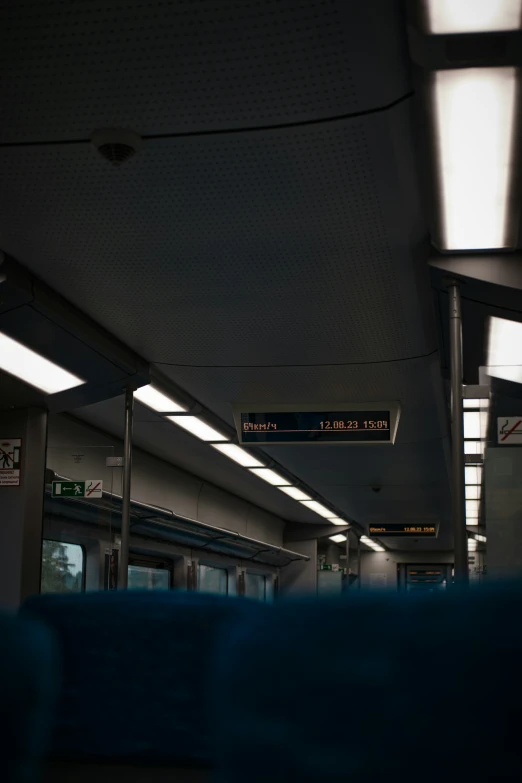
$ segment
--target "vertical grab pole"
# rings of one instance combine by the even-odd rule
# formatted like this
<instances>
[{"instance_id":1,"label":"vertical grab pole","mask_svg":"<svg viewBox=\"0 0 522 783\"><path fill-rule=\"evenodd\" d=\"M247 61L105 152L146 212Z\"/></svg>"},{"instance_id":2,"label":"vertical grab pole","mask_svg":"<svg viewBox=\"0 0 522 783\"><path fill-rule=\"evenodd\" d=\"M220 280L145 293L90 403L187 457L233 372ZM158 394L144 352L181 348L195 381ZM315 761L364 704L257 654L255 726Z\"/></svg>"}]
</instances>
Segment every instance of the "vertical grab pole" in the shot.
<instances>
[{"instance_id":1,"label":"vertical grab pole","mask_svg":"<svg viewBox=\"0 0 522 783\"><path fill-rule=\"evenodd\" d=\"M118 584L119 589L127 589L128 585L128 564L130 529L130 509L131 487L132 453L133 411L134 402L133 389L127 386L125 393L124 449L122 501L121 541L120 562L120 570Z\"/></svg>"},{"instance_id":2,"label":"vertical grab pole","mask_svg":"<svg viewBox=\"0 0 522 783\"><path fill-rule=\"evenodd\" d=\"M349 538L349 528L346 532L346 566L345 589L349 589L350 585L350 580L349 557L350 553Z\"/></svg>"},{"instance_id":3,"label":"vertical grab pole","mask_svg":"<svg viewBox=\"0 0 522 783\"><path fill-rule=\"evenodd\" d=\"M463 371L462 366L462 325L460 287L457 281L451 280L448 285L449 297L449 316L450 338L452 403L451 414L452 454L452 502L454 537L455 583L465 587L468 583L468 567L467 538L465 512L464 442L462 396Z\"/></svg>"},{"instance_id":4,"label":"vertical grab pole","mask_svg":"<svg viewBox=\"0 0 522 783\"><path fill-rule=\"evenodd\" d=\"M361 571L361 551L360 536L357 536L357 564L358 562L357 570L358 590L362 589L361 588L361 578L362 580Z\"/></svg>"}]
</instances>

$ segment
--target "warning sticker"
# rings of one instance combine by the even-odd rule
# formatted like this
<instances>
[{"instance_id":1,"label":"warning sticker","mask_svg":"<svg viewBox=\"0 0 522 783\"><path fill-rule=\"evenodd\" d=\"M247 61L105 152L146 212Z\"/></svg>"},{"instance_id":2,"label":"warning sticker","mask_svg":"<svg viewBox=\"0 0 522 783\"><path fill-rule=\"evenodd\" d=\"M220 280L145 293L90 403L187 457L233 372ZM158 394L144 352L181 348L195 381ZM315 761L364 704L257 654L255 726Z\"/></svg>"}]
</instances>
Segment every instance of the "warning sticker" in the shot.
<instances>
[{"instance_id":1,"label":"warning sticker","mask_svg":"<svg viewBox=\"0 0 522 783\"><path fill-rule=\"evenodd\" d=\"M20 486L21 461L21 439L0 438L0 486Z\"/></svg>"},{"instance_id":2,"label":"warning sticker","mask_svg":"<svg viewBox=\"0 0 522 783\"><path fill-rule=\"evenodd\" d=\"M500 417L497 419L498 441L499 445L522 445L522 416L518 416L516 417Z\"/></svg>"}]
</instances>

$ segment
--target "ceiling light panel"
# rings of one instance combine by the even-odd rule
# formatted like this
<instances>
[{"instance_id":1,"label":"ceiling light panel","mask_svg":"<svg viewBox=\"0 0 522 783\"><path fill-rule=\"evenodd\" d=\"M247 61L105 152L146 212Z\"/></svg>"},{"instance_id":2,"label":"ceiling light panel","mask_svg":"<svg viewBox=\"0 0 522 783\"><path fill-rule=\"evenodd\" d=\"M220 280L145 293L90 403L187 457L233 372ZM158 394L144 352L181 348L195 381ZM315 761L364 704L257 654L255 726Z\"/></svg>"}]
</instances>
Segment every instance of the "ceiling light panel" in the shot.
<instances>
[{"instance_id":1,"label":"ceiling light panel","mask_svg":"<svg viewBox=\"0 0 522 783\"><path fill-rule=\"evenodd\" d=\"M336 516L332 511L317 501L312 500L310 501L301 501L302 503L315 513L327 519L335 518Z\"/></svg>"},{"instance_id":2,"label":"ceiling light panel","mask_svg":"<svg viewBox=\"0 0 522 783\"><path fill-rule=\"evenodd\" d=\"M463 406L465 409L468 408L476 409L478 410L480 406L480 400L475 398L464 398L463 401Z\"/></svg>"},{"instance_id":3,"label":"ceiling light panel","mask_svg":"<svg viewBox=\"0 0 522 783\"><path fill-rule=\"evenodd\" d=\"M522 11L522 0L424 0L424 5L427 13L429 33L436 34L471 33L506 31L519 29L521 25Z\"/></svg>"},{"instance_id":4,"label":"ceiling light panel","mask_svg":"<svg viewBox=\"0 0 522 783\"><path fill-rule=\"evenodd\" d=\"M482 481L482 466L476 466L467 465L465 468L465 485L480 485Z\"/></svg>"},{"instance_id":5,"label":"ceiling light panel","mask_svg":"<svg viewBox=\"0 0 522 783\"><path fill-rule=\"evenodd\" d=\"M270 469L266 468L253 468L251 472L270 484L274 486L288 486L292 483L286 479L276 472Z\"/></svg>"},{"instance_id":6,"label":"ceiling light panel","mask_svg":"<svg viewBox=\"0 0 522 783\"><path fill-rule=\"evenodd\" d=\"M311 497L301 490L296 487L280 487L280 489L292 498L298 501L311 500Z\"/></svg>"},{"instance_id":7,"label":"ceiling light panel","mask_svg":"<svg viewBox=\"0 0 522 783\"><path fill-rule=\"evenodd\" d=\"M212 444L214 448L243 467L251 468L258 467L263 467L263 463L261 462L245 450L234 444L230 443L225 443L221 444Z\"/></svg>"},{"instance_id":8,"label":"ceiling light panel","mask_svg":"<svg viewBox=\"0 0 522 783\"><path fill-rule=\"evenodd\" d=\"M331 524L341 526L339 525L343 525L345 526L349 524L348 522L338 517L331 517L333 518L328 518L328 522Z\"/></svg>"},{"instance_id":9,"label":"ceiling light panel","mask_svg":"<svg viewBox=\"0 0 522 783\"><path fill-rule=\"evenodd\" d=\"M466 519L471 518L478 518L479 512L479 500L466 500Z\"/></svg>"},{"instance_id":10,"label":"ceiling light panel","mask_svg":"<svg viewBox=\"0 0 522 783\"><path fill-rule=\"evenodd\" d=\"M476 540L469 538L468 541L468 551L474 551L476 550L478 545Z\"/></svg>"},{"instance_id":11,"label":"ceiling light panel","mask_svg":"<svg viewBox=\"0 0 522 783\"><path fill-rule=\"evenodd\" d=\"M328 538L336 543L341 543L346 541L347 539L346 535L341 534L338 534L331 536Z\"/></svg>"},{"instance_id":12,"label":"ceiling light panel","mask_svg":"<svg viewBox=\"0 0 522 783\"><path fill-rule=\"evenodd\" d=\"M487 365L489 375L510 381L522 383L522 323L510 320L492 317L489 322L489 331Z\"/></svg>"},{"instance_id":13,"label":"ceiling light panel","mask_svg":"<svg viewBox=\"0 0 522 783\"><path fill-rule=\"evenodd\" d=\"M511 67L469 68L435 71L433 90L437 153L437 164L441 205L442 236L439 241L443 250L498 249L514 246L515 240L508 235L508 206L510 198L513 155L516 88L516 69Z\"/></svg>"},{"instance_id":14,"label":"ceiling light panel","mask_svg":"<svg viewBox=\"0 0 522 783\"><path fill-rule=\"evenodd\" d=\"M484 448L482 442L478 440L476 441L464 441L464 453L467 455L479 455L483 454Z\"/></svg>"},{"instance_id":15,"label":"ceiling light panel","mask_svg":"<svg viewBox=\"0 0 522 783\"><path fill-rule=\"evenodd\" d=\"M481 485L465 485L465 500L480 500L481 492Z\"/></svg>"},{"instance_id":16,"label":"ceiling light panel","mask_svg":"<svg viewBox=\"0 0 522 783\"><path fill-rule=\"evenodd\" d=\"M463 414L464 420L464 439L478 439L481 437L480 412L476 411L468 411Z\"/></svg>"},{"instance_id":17,"label":"ceiling light panel","mask_svg":"<svg viewBox=\"0 0 522 783\"><path fill-rule=\"evenodd\" d=\"M141 387L134 392L134 396L139 402L156 411L165 413L172 412L172 413L185 411L186 409L154 387L150 383L149 385Z\"/></svg>"},{"instance_id":18,"label":"ceiling light panel","mask_svg":"<svg viewBox=\"0 0 522 783\"><path fill-rule=\"evenodd\" d=\"M207 442L226 441L230 439L209 425L194 416L183 416L167 416L166 418L184 429L200 439Z\"/></svg>"},{"instance_id":19,"label":"ceiling light panel","mask_svg":"<svg viewBox=\"0 0 522 783\"><path fill-rule=\"evenodd\" d=\"M86 382L17 341L0 332L0 369L16 377L48 394L55 394L81 385Z\"/></svg>"}]
</instances>

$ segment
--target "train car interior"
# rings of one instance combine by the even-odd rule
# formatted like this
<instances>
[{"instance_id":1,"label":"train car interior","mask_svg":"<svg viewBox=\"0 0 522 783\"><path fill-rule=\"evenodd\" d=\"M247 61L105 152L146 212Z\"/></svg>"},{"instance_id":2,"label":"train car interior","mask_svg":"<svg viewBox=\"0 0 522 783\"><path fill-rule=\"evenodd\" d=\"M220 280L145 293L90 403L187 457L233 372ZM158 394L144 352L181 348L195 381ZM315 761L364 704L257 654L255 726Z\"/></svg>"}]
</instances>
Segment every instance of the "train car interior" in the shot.
<instances>
[{"instance_id":1,"label":"train car interior","mask_svg":"<svg viewBox=\"0 0 522 783\"><path fill-rule=\"evenodd\" d=\"M0 763L6 783L313 782L344 775L359 783L448 776L499 781L519 779L517 704L522 556L522 0L3 0L0 4L0 697Z\"/></svg>"}]
</instances>

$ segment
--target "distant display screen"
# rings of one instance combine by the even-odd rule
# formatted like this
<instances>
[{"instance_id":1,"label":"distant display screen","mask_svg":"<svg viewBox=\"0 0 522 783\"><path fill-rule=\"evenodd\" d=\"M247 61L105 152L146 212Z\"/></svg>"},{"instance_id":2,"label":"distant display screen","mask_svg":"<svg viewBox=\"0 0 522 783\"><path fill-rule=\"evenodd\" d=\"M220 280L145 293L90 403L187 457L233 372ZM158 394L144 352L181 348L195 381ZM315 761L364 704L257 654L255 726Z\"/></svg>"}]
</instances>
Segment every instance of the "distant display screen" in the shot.
<instances>
[{"instance_id":1,"label":"distant display screen","mask_svg":"<svg viewBox=\"0 0 522 783\"><path fill-rule=\"evenodd\" d=\"M369 526L369 535L383 537L390 536L412 537L416 538L423 537L437 537L437 526L424 524L418 525L408 523L400 524L382 524Z\"/></svg>"},{"instance_id":2,"label":"distant display screen","mask_svg":"<svg viewBox=\"0 0 522 783\"><path fill-rule=\"evenodd\" d=\"M298 442L321 443L391 442L390 411L359 411L309 412L253 412L241 413L241 443L294 443Z\"/></svg>"}]
</instances>

